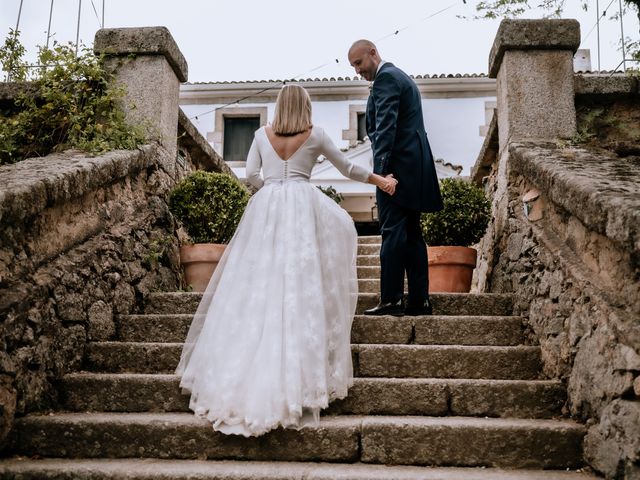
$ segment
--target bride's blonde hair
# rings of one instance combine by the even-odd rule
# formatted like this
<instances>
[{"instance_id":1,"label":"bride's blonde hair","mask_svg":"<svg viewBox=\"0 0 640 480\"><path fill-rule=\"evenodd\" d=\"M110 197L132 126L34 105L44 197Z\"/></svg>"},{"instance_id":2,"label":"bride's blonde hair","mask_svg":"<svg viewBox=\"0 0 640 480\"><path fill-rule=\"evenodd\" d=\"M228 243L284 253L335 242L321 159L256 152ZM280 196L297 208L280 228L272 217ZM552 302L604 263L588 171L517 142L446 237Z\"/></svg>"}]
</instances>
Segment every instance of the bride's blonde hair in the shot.
<instances>
[{"instance_id":1,"label":"bride's blonde hair","mask_svg":"<svg viewBox=\"0 0 640 480\"><path fill-rule=\"evenodd\" d=\"M307 131L312 126L311 119L311 101L308 92L301 86L292 84L283 86L279 93L276 101L274 118L271 125L273 132L277 135L290 136Z\"/></svg>"}]
</instances>

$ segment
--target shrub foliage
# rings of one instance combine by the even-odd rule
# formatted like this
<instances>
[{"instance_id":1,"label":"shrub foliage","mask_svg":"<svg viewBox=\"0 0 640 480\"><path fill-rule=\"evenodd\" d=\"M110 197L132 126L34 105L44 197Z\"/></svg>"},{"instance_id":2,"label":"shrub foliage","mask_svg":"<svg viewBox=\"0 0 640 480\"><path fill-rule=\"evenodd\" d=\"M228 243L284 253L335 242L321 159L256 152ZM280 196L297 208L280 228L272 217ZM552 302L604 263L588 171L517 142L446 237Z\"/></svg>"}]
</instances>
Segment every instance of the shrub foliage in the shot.
<instances>
[{"instance_id":1,"label":"shrub foliage","mask_svg":"<svg viewBox=\"0 0 640 480\"><path fill-rule=\"evenodd\" d=\"M491 205L482 189L469 182L451 178L441 180L440 184L444 207L442 211L431 213L423 213L421 217L421 226L426 244L434 246L470 246L476 243L481 239L485 232L491 217Z\"/></svg>"},{"instance_id":2,"label":"shrub foliage","mask_svg":"<svg viewBox=\"0 0 640 480\"><path fill-rule=\"evenodd\" d=\"M0 119L0 165L11 163L34 156L43 156L55 151L76 148L93 153L100 153L115 149L132 149L144 142L146 136L143 127L130 125L126 122L124 113L118 105L124 94L122 87L114 86L111 75L104 67L102 58L95 55L90 49L83 47L77 57L73 44L54 44L53 48L40 47L37 62L39 67L30 71L22 58L25 49L20 45L17 33L12 31L5 41L4 47L0 51L0 64L11 80L23 82L30 80L30 87L18 94L12 107L3 109Z\"/></svg>"},{"instance_id":3,"label":"shrub foliage","mask_svg":"<svg viewBox=\"0 0 640 480\"><path fill-rule=\"evenodd\" d=\"M341 204L341 203L344 199L343 195L338 192L333 186L324 187L320 186L317 186L317 188L330 198L336 202L336 203Z\"/></svg>"},{"instance_id":4,"label":"shrub foliage","mask_svg":"<svg viewBox=\"0 0 640 480\"><path fill-rule=\"evenodd\" d=\"M169 203L171 211L181 223L194 243L228 243L235 231L249 199L247 191L237 180L227 174L197 171L188 175L178 183L171 193Z\"/></svg>"}]
</instances>

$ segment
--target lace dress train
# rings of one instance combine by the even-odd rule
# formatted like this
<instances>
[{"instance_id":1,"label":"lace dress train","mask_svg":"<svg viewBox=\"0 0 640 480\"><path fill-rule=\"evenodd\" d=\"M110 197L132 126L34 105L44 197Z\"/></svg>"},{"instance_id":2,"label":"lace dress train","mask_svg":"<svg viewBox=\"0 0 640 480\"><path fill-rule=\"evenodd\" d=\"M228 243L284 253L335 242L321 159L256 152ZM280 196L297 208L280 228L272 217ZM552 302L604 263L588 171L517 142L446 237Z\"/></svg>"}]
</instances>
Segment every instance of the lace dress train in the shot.
<instances>
[{"instance_id":1,"label":"lace dress train","mask_svg":"<svg viewBox=\"0 0 640 480\"><path fill-rule=\"evenodd\" d=\"M332 200L307 181L311 168L304 162L305 176L291 175L276 163L281 175L267 175L271 171L265 165L278 159L266 159L271 153L266 145L254 142L253 152L265 170L266 181L251 199L238 227L204 293L189 331L176 373L182 376L180 386L191 394L190 407L197 415L208 419L217 431L254 437L279 426L296 428L319 421L319 412L335 399L345 397L353 379L350 345L350 332L357 299L357 280L356 271L357 237L351 217ZM324 133L314 127L314 135L325 143ZM369 172L356 170L353 175L363 179Z\"/></svg>"}]
</instances>

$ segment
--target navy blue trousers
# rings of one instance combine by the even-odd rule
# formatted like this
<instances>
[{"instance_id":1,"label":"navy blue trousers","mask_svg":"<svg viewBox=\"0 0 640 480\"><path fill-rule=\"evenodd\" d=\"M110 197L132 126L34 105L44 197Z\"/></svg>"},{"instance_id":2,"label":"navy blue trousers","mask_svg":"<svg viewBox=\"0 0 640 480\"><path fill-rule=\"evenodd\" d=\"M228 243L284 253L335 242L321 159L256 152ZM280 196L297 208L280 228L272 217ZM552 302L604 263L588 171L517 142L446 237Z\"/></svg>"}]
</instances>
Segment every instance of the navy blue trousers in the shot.
<instances>
[{"instance_id":1,"label":"navy blue trousers","mask_svg":"<svg viewBox=\"0 0 640 480\"><path fill-rule=\"evenodd\" d=\"M407 301L408 305L417 306L422 306L428 296L428 261L426 245L422 235L420 224L420 212L408 209L397 204L386 194L378 189L376 194L382 241L380 256L381 272L381 303L396 302L403 298L405 272L407 279L408 294Z\"/></svg>"}]
</instances>

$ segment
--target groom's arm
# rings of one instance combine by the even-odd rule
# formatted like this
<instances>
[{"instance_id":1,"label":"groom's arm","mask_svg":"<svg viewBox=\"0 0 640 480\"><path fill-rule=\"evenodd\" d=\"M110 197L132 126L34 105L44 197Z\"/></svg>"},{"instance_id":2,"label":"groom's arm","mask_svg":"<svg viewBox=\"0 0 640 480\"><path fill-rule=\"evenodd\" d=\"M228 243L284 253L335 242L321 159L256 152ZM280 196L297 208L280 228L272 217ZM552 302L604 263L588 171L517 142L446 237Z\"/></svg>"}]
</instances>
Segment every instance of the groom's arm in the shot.
<instances>
[{"instance_id":1,"label":"groom's arm","mask_svg":"<svg viewBox=\"0 0 640 480\"><path fill-rule=\"evenodd\" d=\"M373 85L372 95L375 106L375 126L376 138L373 146L374 168L378 174L385 175L391 173L389 163L395 140L400 100L401 88L399 84L393 76L388 72L381 72Z\"/></svg>"}]
</instances>

